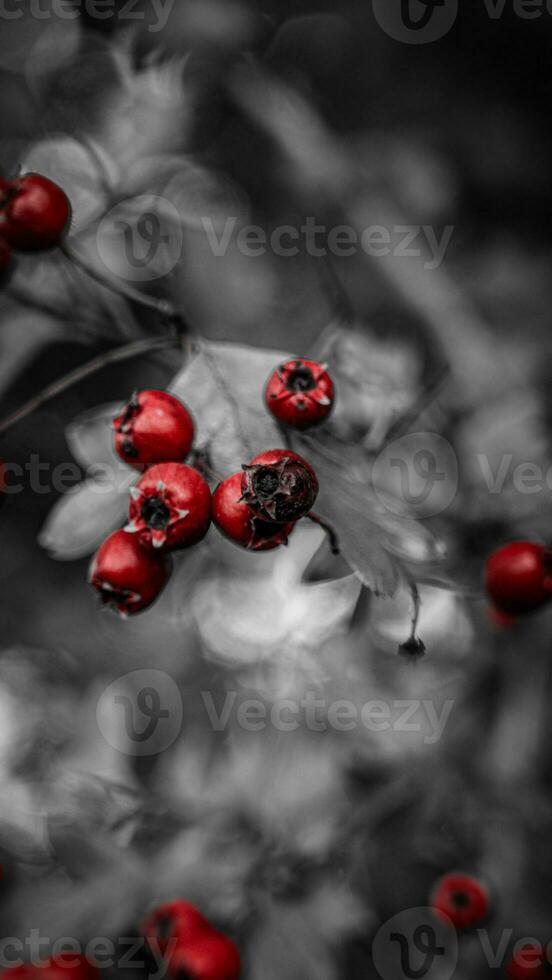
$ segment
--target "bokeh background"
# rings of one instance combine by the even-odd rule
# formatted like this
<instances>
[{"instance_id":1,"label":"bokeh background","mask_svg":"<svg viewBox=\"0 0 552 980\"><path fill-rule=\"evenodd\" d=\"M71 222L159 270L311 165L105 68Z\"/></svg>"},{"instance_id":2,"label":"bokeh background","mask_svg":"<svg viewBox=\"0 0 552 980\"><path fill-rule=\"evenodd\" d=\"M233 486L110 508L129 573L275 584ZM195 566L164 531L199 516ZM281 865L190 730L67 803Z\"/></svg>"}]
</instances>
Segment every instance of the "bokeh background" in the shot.
<instances>
[{"instance_id":1,"label":"bokeh background","mask_svg":"<svg viewBox=\"0 0 552 980\"><path fill-rule=\"evenodd\" d=\"M371 946L380 926L399 912L426 905L435 879L462 868L484 879L494 898L488 941L534 936L548 943L550 926L550 612L501 631L489 621L482 589L485 556L514 536L550 541L550 219L551 15L522 19L509 3L493 18L483 0L460 9L451 29L435 43L402 44L383 31L370 3L238 3L233 0L176 0L161 31L153 4L141 0L128 20L119 1L104 21L75 3L76 19L60 18L46 0L38 8L22 2L20 19L0 18L1 173L37 169L63 184L75 207L71 236L88 260L128 283L128 265L113 235L113 208L135 227L145 207L169 221L178 242L175 261L132 284L150 294L172 299L202 338L256 348L223 364L238 397L249 405L270 369L273 351L328 353L341 385L332 436L344 443L342 469L370 466L406 418L407 464L428 433L439 433L447 449L430 443L446 473L429 524L448 554L437 572L420 561L421 635L428 652L413 664L396 652L409 633L412 607L407 578L400 576L393 596L374 596L369 570L379 551L356 510L364 574L354 575L345 560L331 561L320 530L301 527L289 548L272 556L242 554L215 535L179 561L169 589L150 612L125 623L100 612L85 580L91 552L122 519L123 494L61 494L51 482L62 463L81 467L68 480L76 485L95 461L112 461L106 418L135 388L168 386L202 403L193 360L180 376L182 353L172 349L103 368L2 434L1 458L24 467L38 458L46 484L6 494L1 511L0 818L4 928L7 935L126 936L150 904L181 893L196 902L241 945L245 976L261 980L377 977ZM60 375L119 344L164 332L156 316L100 287L58 253L19 258L0 296L0 393L5 416ZM428 269L427 244L414 256L286 257L247 257L232 243L222 257L213 254L202 220L221 230L228 216L269 230L314 216L325 226L452 229L443 263ZM382 700L396 719L401 701L417 701L418 730L313 728L245 730L234 712L221 732L210 722L205 693L221 708L227 693L267 704L315 696L325 704ZM115 680L133 697L137 670L160 670L175 682L182 715L171 745L137 757L120 746L114 705L100 724L96 705ZM461 936L456 977L503 976L504 962L491 969L480 940ZM520 490L514 467L530 462L543 474L538 491ZM488 478L509 460L501 492L490 493ZM427 701L446 723L438 738L424 705ZM406 530L397 551L408 558L411 542ZM453 473L441 454L450 450L458 466Z\"/></svg>"}]
</instances>

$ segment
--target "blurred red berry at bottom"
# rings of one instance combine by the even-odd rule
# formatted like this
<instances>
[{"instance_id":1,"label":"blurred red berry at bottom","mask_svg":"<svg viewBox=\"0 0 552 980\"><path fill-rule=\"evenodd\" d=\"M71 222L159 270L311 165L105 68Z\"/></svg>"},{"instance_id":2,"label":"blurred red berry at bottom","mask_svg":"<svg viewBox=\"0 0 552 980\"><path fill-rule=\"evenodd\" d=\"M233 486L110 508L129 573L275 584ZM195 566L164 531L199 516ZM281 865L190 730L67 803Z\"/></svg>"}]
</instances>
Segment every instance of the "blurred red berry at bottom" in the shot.
<instances>
[{"instance_id":1,"label":"blurred red berry at bottom","mask_svg":"<svg viewBox=\"0 0 552 980\"><path fill-rule=\"evenodd\" d=\"M11 251L7 243L4 239L0 238L0 276L7 270L10 265L11 261Z\"/></svg>"},{"instance_id":2,"label":"blurred red berry at bottom","mask_svg":"<svg viewBox=\"0 0 552 980\"><path fill-rule=\"evenodd\" d=\"M63 952L44 961L41 965L23 964L6 969L2 973L3 980L97 980L100 976L99 970L82 955L74 952Z\"/></svg>"},{"instance_id":3,"label":"blurred red berry at bottom","mask_svg":"<svg viewBox=\"0 0 552 980\"><path fill-rule=\"evenodd\" d=\"M241 969L240 957L237 947L230 939L212 928L210 928L198 934L188 942L178 945L170 957L169 972L171 976L176 978L184 976L188 980L239 980Z\"/></svg>"},{"instance_id":4,"label":"blurred red berry at bottom","mask_svg":"<svg viewBox=\"0 0 552 980\"><path fill-rule=\"evenodd\" d=\"M450 920L455 928L460 929L468 928L477 924L484 920L489 912L490 902L487 890L483 884L474 877L463 873L451 873L442 877L436 884L432 892L430 902L435 913L446 921Z\"/></svg>"},{"instance_id":5,"label":"blurred red berry at bottom","mask_svg":"<svg viewBox=\"0 0 552 980\"><path fill-rule=\"evenodd\" d=\"M170 944L190 940L200 931L211 928L209 922L192 903L182 900L175 900L163 904L155 908L146 918L140 927L140 931L144 938L152 944L156 943L160 951L164 954Z\"/></svg>"},{"instance_id":6,"label":"blurred red berry at bottom","mask_svg":"<svg viewBox=\"0 0 552 980\"><path fill-rule=\"evenodd\" d=\"M516 949L510 961L506 966L505 975L510 980L542 980L552 976L552 969L547 959L544 947L539 943L528 942Z\"/></svg>"}]
</instances>

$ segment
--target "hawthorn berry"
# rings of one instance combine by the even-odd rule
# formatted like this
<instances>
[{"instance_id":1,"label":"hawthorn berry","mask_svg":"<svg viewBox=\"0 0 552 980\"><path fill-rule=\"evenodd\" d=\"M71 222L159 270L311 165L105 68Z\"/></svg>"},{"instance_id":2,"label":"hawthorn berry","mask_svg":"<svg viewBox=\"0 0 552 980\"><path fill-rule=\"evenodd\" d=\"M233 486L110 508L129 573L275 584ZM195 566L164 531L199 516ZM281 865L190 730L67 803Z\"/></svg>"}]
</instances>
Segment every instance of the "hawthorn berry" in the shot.
<instances>
[{"instance_id":1,"label":"hawthorn berry","mask_svg":"<svg viewBox=\"0 0 552 980\"><path fill-rule=\"evenodd\" d=\"M123 530L118 530L105 540L92 560L89 575L89 582L98 592L103 603L109 605L124 616L135 614L150 606L162 591L170 576L170 563L141 548L137 539Z\"/></svg>"},{"instance_id":2,"label":"hawthorn berry","mask_svg":"<svg viewBox=\"0 0 552 980\"><path fill-rule=\"evenodd\" d=\"M27 252L38 251L59 245L69 225L71 217L71 205L65 193L55 182L39 174L29 173L8 181L2 180L0 184L0 234L13 250Z\"/></svg>"},{"instance_id":3,"label":"hawthorn berry","mask_svg":"<svg viewBox=\"0 0 552 980\"><path fill-rule=\"evenodd\" d=\"M307 359L292 359L278 367L268 380L265 390L265 402L272 415L281 422L293 427L306 429L325 420L331 412L334 401L334 385L325 365Z\"/></svg>"},{"instance_id":4,"label":"hawthorn berry","mask_svg":"<svg viewBox=\"0 0 552 980\"><path fill-rule=\"evenodd\" d=\"M136 486L130 489L129 521L124 530L130 535L135 535L138 542L146 548L168 551L188 547L200 541L208 531L211 519L211 494L208 484L196 469L181 463L168 462L154 465L147 470Z\"/></svg>"},{"instance_id":5,"label":"hawthorn berry","mask_svg":"<svg viewBox=\"0 0 552 980\"><path fill-rule=\"evenodd\" d=\"M113 427L115 431L115 449L122 460L133 468L142 471L151 465L161 462L181 462L188 454L192 445L194 434L194 424L191 416L185 406L177 398L165 391L147 390L134 394L122 411L113 421Z\"/></svg>"},{"instance_id":6,"label":"hawthorn berry","mask_svg":"<svg viewBox=\"0 0 552 980\"><path fill-rule=\"evenodd\" d=\"M44 961L39 965L23 964L5 969L2 973L2 980L97 980L100 975L98 969L83 955L72 952L62 952Z\"/></svg>"},{"instance_id":7,"label":"hawthorn berry","mask_svg":"<svg viewBox=\"0 0 552 980\"><path fill-rule=\"evenodd\" d=\"M552 553L541 545L528 541L520 541L508 544L491 554L486 563L486 590L495 607L499 612L511 615L518 615L536 610L552 598Z\"/></svg>"},{"instance_id":8,"label":"hawthorn berry","mask_svg":"<svg viewBox=\"0 0 552 980\"><path fill-rule=\"evenodd\" d=\"M153 910L146 918L142 924L140 930L143 937L150 943L156 943L161 953L165 954L170 944L186 942L192 939L200 931L211 928L210 923L192 903L179 899L170 902L164 903Z\"/></svg>"},{"instance_id":9,"label":"hawthorn berry","mask_svg":"<svg viewBox=\"0 0 552 980\"><path fill-rule=\"evenodd\" d=\"M504 972L508 980L543 980L552 976L552 968L547 958L545 949L540 943L528 942L516 949Z\"/></svg>"},{"instance_id":10,"label":"hawthorn berry","mask_svg":"<svg viewBox=\"0 0 552 980\"><path fill-rule=\"evenodd\" d=\"M272 550L282 544L287 544L287 540L295 525L293 522L282 524L264 520L256 515L241 499L242 473L240 472L229 477L219 484L214 493L212 503L213 522L222 533L239 546L256 551Z\"/></svg>"},{"instance_id":11,"label":"hawthorn berry","mask_svg":"<svg viewBox=\"0 0 552 980\"><path fill-rule=\"evenodd\" d=\"M308 514L316 499L319 487L316 475L310 464L299 455L289 450L277 449L266 451L258 455L248 464L242 466L242 500L259 516L266 520L282 524L290 521L294 522Z\"/></svg>"},{"instance_id":12,"label":"hawthorn berry","mask_svg":"<svg viewBox=\"0 0 552 980\"><path fill-rule=\"evenodd\" d=\"M210 927L210 928L199 933L188 942L179 943L170 956L168 971L171 977L180 978L185 977L189 980L239 980L241 969L240 954L235 944L225 935Z\"/></svg>"},{"instance_id":13,"label":"hawthorn berry","mask_svg":"<svg viewBox=\"0 0 552 980\"><path fill-rule=\"evenodd\" d=\"M11 261L11 252L10 248L8 244L4 239L0 237L0 277L6 272L10 265Z\"/></svg>"},{"instance_id":14,"label":"hawthorn berry","mask_svg":"<svg viewBox=\"0 0 552 980\"><path fill-rule=\"evenodd\" d=\"M449 873L442 877L435 885L430 900L432 908L437 915L445 920L450 920L455 928L464 929L475 925L485 919L489 911L490 901L488 892L484 885L475 877L462 873Z\"/></svg>"}]
</instances>

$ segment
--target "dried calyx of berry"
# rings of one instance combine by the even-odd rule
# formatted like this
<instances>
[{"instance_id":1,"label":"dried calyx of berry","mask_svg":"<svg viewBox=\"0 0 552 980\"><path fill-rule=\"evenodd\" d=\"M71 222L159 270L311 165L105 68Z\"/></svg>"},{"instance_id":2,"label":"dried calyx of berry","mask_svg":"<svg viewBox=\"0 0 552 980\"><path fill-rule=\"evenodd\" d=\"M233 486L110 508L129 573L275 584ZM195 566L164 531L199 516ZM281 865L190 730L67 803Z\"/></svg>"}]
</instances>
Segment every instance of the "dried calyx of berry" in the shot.
<instances>
[{"instance_id":1,"label":"dried calyx of berry","mask_svg":"<svg viewBox=\"0 0 552 980\"><path fill-rule=\"evenodd\" d=\"M404 643L399 646L398 652L407 658L414 660L423 656L426 651L426 647L422 640L412 634Z\"/></svg>"},{"instance_id":2,"label":"dried calyx of berry","mask_svg":"<svg viewBox=\"0 0 552 980\"><path fill-rule=\"evenodd\" d=\"M307 515L312 508L318 493L318 481L312 467L299 455L289 450L270 450L254 458L251 463L243 466L242 486L242 500L252 511L265 520L280 523L294 522Z\"/></svg>"},{"instance_id":3,"label":"dried calyx of berry","mask_svg":"<svg viewBox=\"0 0 552 980\"><path fill-rule=\"evenodd\" d=\"M266 521L255 514L248 505L241 500L242 473L239 472L222 481L214 492L212 502L213 522L222 533L237 545L253 551L267 551L288 543L288 538L296 525L292 522L282 524Z\"/></svg>"},{"instance_id":4,"label":"dried calyx of berry","mask_svg":"<svg viewBox=\"0 0 552 980\"><path fill-rule=\"evenodd\" d=\"M204 537L210 525L211 513L211 496L208 484L197 470L184 464L168 462L150 467L130 493L129 522L124 529L128 534L135 534L142 547L163 551L187 547L196 543Z\"/></svg>"},{"instance_id":5,"label":"dried calyx of berry","mask_svg":"<svg viewBox=\"0 0 552 980\"><path fill-rule=\"evenodd\" d=\"M324 421L332 410L334 399L334 388L332 380L327 371L327 366L310 360L295 358L279 366L269 378L265 391L265 400L267 407L273 416L285 424L299 428L306 428Z\"/></svg>"}]
</instances>

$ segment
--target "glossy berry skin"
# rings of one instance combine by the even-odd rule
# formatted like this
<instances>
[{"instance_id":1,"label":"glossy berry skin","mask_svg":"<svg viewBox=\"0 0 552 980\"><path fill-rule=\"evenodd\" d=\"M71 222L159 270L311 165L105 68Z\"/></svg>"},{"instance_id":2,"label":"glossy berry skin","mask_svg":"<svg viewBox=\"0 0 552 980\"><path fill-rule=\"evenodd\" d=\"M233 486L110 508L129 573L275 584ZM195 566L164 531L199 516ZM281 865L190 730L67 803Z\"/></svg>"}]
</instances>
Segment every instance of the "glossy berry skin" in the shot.
<instances>
[{"instance_id":1,"label":"glossy berry skin","mask_svg":"<svg viewBox=\"0 0 552 980\"><path fill-rule=\"evenodd\" d=\"M193 904L184 900L179 899L159 905L149 914L140 927L141 934L151 944L155 943L164 956L169 946L174 947L179 944L193 940L198 933L211 928L210 923Z\"/></svg>"},{"instance_id":2,"label":"glossy berry skin","mask_svg":"<svg viewBox=\"0 0 552 980\"><path fill-rule=\"evenodd\" d=\"M271 550L287 542L289 536L295 526L293 522L282 524L266 521L256 515L241 499L242 472L238 472L229 477L220 484L213 495L212 506L213 522L222 534L241 547L258 552Z\"/></svg>"},{"instance_id":3,"label":"glossy berry skin","mask_svg":"<svg viewBox=\"0 0 552 980\"><path fill-rule=\"evenodd\" d=\"M0 184L0 234L15 251L32 252L51 248L60 244L69 226L71 218L71 205L63 190L54 182L42 175L30 173Z\"/></svg>"},{"instance_id":4,"label":"glossy berry skin","mask_svg":"<svg viewBox=\"0 0 552 980\"><path fill-rule=\"evenodd\" d=\"M97 980L100 976L99 970L82 955L72 952L60 952L56 956L46 960L40 965L23 964L3 970L1 975L3 980Z\"/></svg>"},{"instance_id":5,"label":"glossy berry skin","mask_svg":"<svg viewBox=\"0 0 552 980\"><path fill-rule=\"evenodd\" d=\"M170 563L147 551L141 547L136 537L128 534L123 530L118 530L105 540L92 560L89 575L90 583L98 592L103 603L113 608L123 616L133 615L149 607L159 595L170 577Z\"/></svg>"},{"instance_id":6,"label":"glossy berry skin","mask_svg":"<svg viewBox=\"0 0 552 980\"><path fill-rule=\"evenodd\" d=\"M505 976L510 980L541 980L552 977L552 969L546 957L546 951L541 944L528 942L515 951L505 970Z\"/></svg>"},{"instance_id":7,"label":"glossy berry skin","mask_svg":"<svg viewBox=\"0 0 552 980\"><path fill-rule=\"evenodd\" d=\"M484 885L475 877L462 873L451 873L442 877L436 884L431 896L431 905L435 913L446 921L449 920L456 929L465 929L476 925L484 920L489 912L490 902L489 895Z\"/></svg>"},{"instance_id":8,"label":"glossy berry skin","mask_svg":"<svg viewBox=\"0 0 552 980\"><path fill-rule=\"evenodd\" d=\"M148 469L137 484L130 492L129 522L124 531L133 537L145 548L164 552L188 547L200 541L208 531L211 519L211 494L208 484L196 469L180 463L159 463Z\"/></svg>"},{"instance_id":9,"label":"glossy berry skin","mask_svg":"<svg viewBox=\"0 0 552 980\"><path fill-rule=\"evenodd\" d=\"M294 522L309 513L316 499L319 487L316 475L309 463L298 454L289 450L277 449L267 451L255 457L250 464L243 466L242 487L242 500L259 516L266 520L281 523Z\"/></svg>"},{"instance_id":10,"label":"glossy berry skin","mask_svg":"<svg viewBox=\"0 0 552 980\"><path fill-rule=\"evenodd\" d=\"M541 545L528 541L521 541L508 544L494 552L486 561L486 590L495 607L501 612L513 616L520 615L536 610L552 598L552 554Z\"/></svg>"},{"instance_id":11,"label":"glossy berry skin","mask_svg":"<svg viewBox=\"0 0 552 980\"><path fill-rule=\"evenodd\" d=\"M188 454L192 446L194 435L194 424L191 416L185 407L177 398L165 391L147 390L134 394L123 410L113 421L113 427L115 431L115 449L122 460L132 467L143 472L147 467L160 462L182 462Z\"/></svg>"},{"instance_id":12,"label":"glossy berry skin","mask_svg":"<svg viewBox=\"0 0 552 980\"><path fill-rule=\"evenodd\" d=\"M265 402L268 409L275 418L284 424L301 429L305 429L323 422L331 412L334 402L334 386L325 366L311 360L295 358L279 366L269 378L265 390Z\"/></svg>"},{"instance_id":13,"label":"glossy berry skin","mask_svg":"<svg viewBox=\"0 0 552 980\"><path fill-rule=\"evenodd\" d=\"M239 980L241 972L241 965L239 951L233 942L223 934L210 928L198 934L192 940L177 945L169 960L169 974L176 979L184 977L188 980Z\"/></svg>"}]
</instances>

